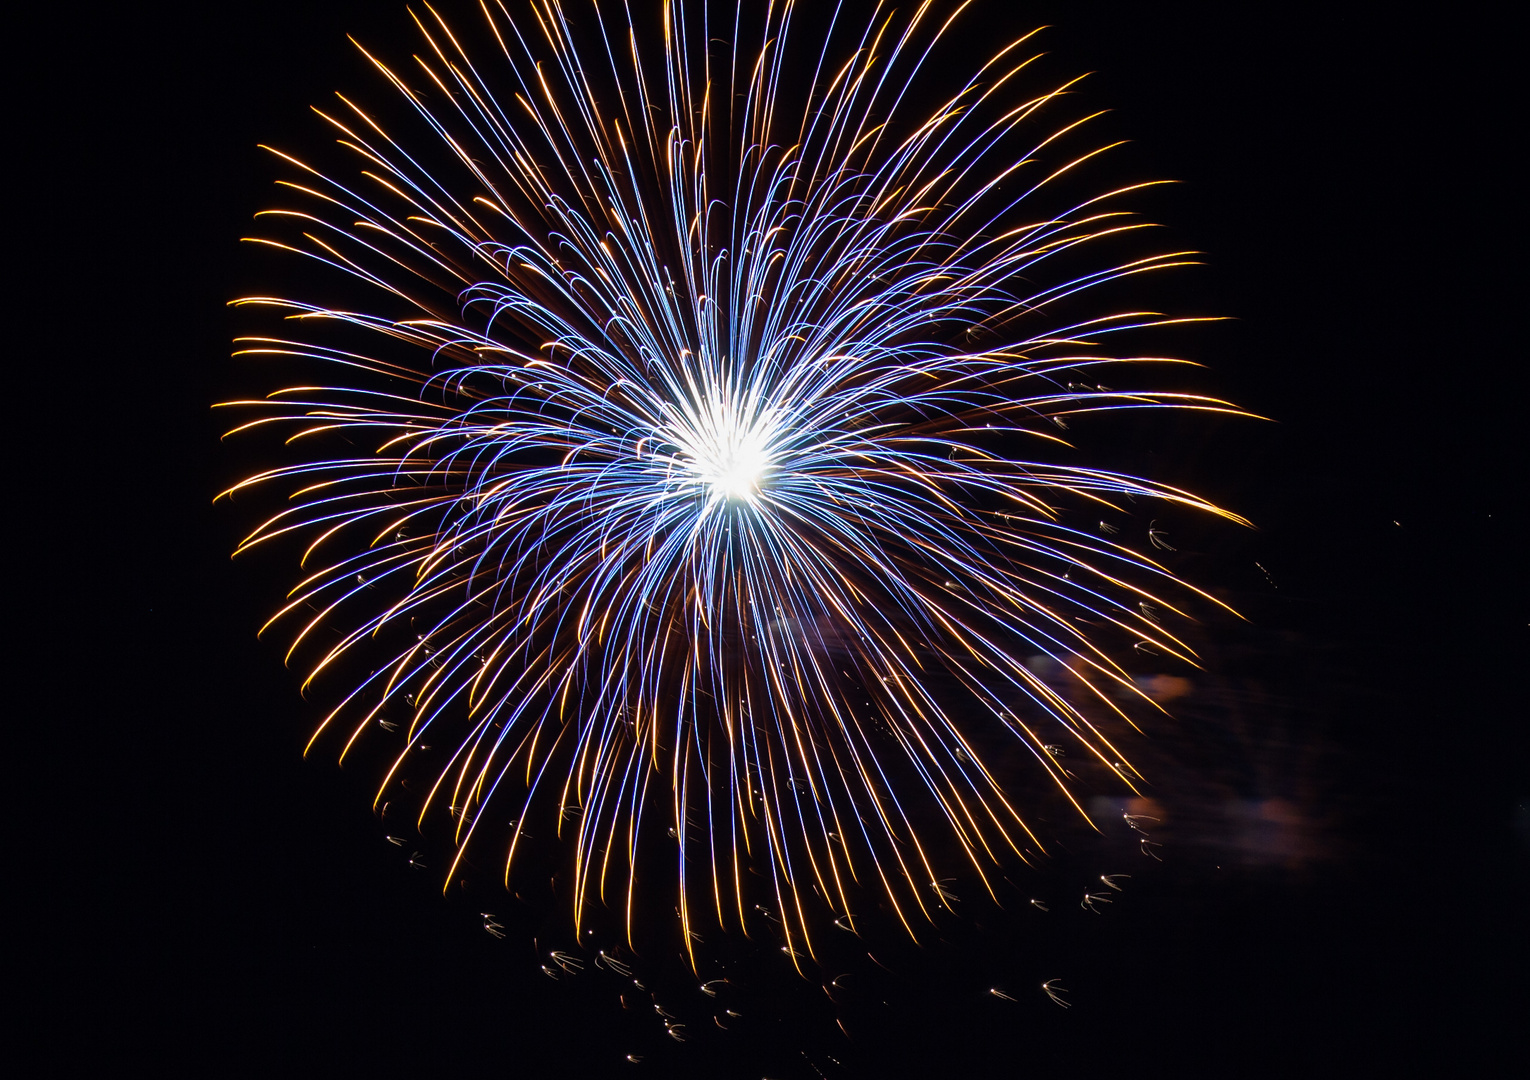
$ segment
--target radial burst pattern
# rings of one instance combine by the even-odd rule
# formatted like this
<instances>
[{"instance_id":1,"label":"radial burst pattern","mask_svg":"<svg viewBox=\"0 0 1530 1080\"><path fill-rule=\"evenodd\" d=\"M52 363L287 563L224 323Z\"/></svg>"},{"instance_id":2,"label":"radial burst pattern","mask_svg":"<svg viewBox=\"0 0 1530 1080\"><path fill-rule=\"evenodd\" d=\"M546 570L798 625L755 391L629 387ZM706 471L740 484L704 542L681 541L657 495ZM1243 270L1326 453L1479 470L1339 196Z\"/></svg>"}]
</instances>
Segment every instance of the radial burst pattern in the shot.
<instances>
[{"instance_id":1,"label":"radial burst pattern","mask_svg":"<svg viewBox=\"0 0 1530 1080\"><path fill-rule=\"evenodd\" d=\"M367 109L346 97L320 113L355 166L318 167L283 151L287 203L262 215L268 245L324 264L308 300L262 295L237 301L291 329L242 339L242 353L304 382L231 406L246 414L237 430L280 428L290 455L227 493L243 500L266 488L289 497L240 547L297 542L306 573L274 620L335 706L320 731L347 755L369 741L394 747L378 800L417 796L420 819L450 824L458 860L498 855L511 879L531 837L560 838L576 923L603 909L632 917L636 889L674 899L688 947L706 926L741 927L758 904L779 913L788 952L801 962L831 919L850 926L877 905L916 934L952 896L940 883L958 872L991 887L1001 865L1044 850L1026 817L1044 791L1069 793L1062 752L1134 784L1119 735L1133 709L1153 709L1122 666L1133 645L1190 660L1171 622L1205 597L1148 555L1090 526L1127 502L1238 518L1184 491L1079 462L1068 427L1080 415L1137 409L1236 410L1204 396L1102 386L1134 384L1171 361L1112 349L1171 316L1095 307L1124 292L1110 283L1189 262L1186 252L1125 254L1146 224L1123 208L1136 188L1078 191L1094 155L1085 116L1057 117L1067 85L1028 92L1033 43L1015 40L932 100L950 65L931 66L954 15L929 7L857 21L777 3L757 12L672 2L650 10L543 1L514 10L492 3L458 32L426 7L415 14L424 49L402 68L368 56L394 103Z\"/></svg>"}]
</instances>

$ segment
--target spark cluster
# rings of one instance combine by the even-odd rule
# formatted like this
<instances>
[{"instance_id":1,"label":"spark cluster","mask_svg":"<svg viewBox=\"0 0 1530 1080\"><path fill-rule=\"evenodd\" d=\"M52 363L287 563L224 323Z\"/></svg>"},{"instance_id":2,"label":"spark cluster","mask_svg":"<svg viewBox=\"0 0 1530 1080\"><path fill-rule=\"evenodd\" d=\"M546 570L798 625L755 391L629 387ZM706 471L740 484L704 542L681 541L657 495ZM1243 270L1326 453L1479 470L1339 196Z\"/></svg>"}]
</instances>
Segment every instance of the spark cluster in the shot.
<instances>
[{"instance_id":1,"label":"spark cluster","mask_svg":"<svg viewBox=\"0 0 1530 1080\"><path fill-rule=\"evenodd\" d=\"M599 906L632 917L636 889L672 890L688 949L704 925L744 929L760 901L779 914L787 953L802 964L830 919L849 926L879 904L915 936L951 898L939 885L954 864L992 891L997 866L1044 850L1021 805L1040 783L1078 804L1059 746L1132 786L1138 778L1101 717L1150 708L1118 656L1121 641L1193 661L1171 622L1207 597L1146 553L1086 525L1126 499L1242 520L1185 491L1077 461L1067 429L1078 416L1145 409L1236 411L1225 402L1188 393L1106 387L1180 361L1120 352L1109 345L1182 318L1089 306L1114 283L1194 261L1187 251L1121 255L1149 226L1121 205L1145 184L1072 195L1100 145L1077 149L1091 116L1052 121L1073 83L1022 93L1036 58L1029 36L1004 45L947 94L930 97L931 58L954 21L931 6L799 29L804 9L787 0L755 13L668 0L655 34L631 8L538 1L515 13L491 1L469 40L427 7L413 15L425 48L404 68L363 52L393 97L381 110L345 98L320 113L355 174L278 150L287 205L263 212L260 244L318 263L346 301L253 296L236 301L286 328L241 339L239 354L306 376L261 398L227 403L247 414L234 430L280 429L290 456L224 493L242 499L267 489L288 497L239 547L298 544L305 574L270 623L291 628L291 652L339 700L313 739L338 732L342 757L396 727L397 751L377 790L380 803L423 770L419 818L449 820L459 867L481 831L502 842L507 881L531 835L555 834L567 850L575 924ZM641 868L656 860L674 867L668 886Z\"/></svg>"}]
</instances>

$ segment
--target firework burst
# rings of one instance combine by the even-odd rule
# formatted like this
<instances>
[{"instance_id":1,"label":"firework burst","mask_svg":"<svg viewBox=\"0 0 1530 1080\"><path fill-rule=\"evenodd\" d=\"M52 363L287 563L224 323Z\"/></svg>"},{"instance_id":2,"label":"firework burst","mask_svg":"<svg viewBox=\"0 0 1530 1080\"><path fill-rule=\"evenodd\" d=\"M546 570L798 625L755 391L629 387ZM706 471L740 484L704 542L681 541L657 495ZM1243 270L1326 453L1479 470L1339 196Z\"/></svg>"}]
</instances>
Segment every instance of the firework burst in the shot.
<instances>
[{"instance_id":1,"label":"firework burst","mask_svg":"<svg viewBox=\"0 0 1530 1080\"><path fill-rule=\"evenodd\" d=\"M290 205L260 215L272 234L255 242L315 261L356 287L357 304L255 296L236 304L285 317L289 332L242 339L241 354L330 373L234 406L251 414L234 430L282 428L293 456L225 493L273 488L289 497L239 548L297 540L306 574L272 621L292 629L292 652L340 699L314 738L333 734L346 756L364 739L397 739L379 802L414 778L420 818L450 821L457 860L507 838L507 880L535 833L563 841L576 925L598 909L622 912L631 937L637 867L666 858L687 949L705 926L747 927L749 913L768 906L796 963L813 956L818 929L882 906L913 935L954 899L953 866L991 892L999 865L1042 850L1017 796L1045 787L1078 804L1060 754L1091 760L1129 789L1137 777L1115 741L1132 707L1152 708L1118 658L1134 644L1189 661L1193 653L1169 627L1200 594L1150 556L1083 524L1126 499L1239 519L1182 490L1071 461L1070 419L1126 409L1236 410L1205 396L1103 387L1172 361L1110 349L1126 332L1183 320L1141 311L1084 311L1104 285L1191 261L1183 252L1101 258L1146 227L1120 205L1140 185L1067 199L1081 166L1102 148L1074 149L1087 117L1043 128L1068 85L1025 95L1030 42L1011 42L934 105L918 85L950 20L930 10L802 31L789 1L756 17L664 4L661 29L544 0L516 14L488 3L471 47L428 7L414 17L426 46L406 70L365 55L395 94L396 123L345 98L322 115L356 166L347 180L281 151Z\"/></svg>"}]
</instances>

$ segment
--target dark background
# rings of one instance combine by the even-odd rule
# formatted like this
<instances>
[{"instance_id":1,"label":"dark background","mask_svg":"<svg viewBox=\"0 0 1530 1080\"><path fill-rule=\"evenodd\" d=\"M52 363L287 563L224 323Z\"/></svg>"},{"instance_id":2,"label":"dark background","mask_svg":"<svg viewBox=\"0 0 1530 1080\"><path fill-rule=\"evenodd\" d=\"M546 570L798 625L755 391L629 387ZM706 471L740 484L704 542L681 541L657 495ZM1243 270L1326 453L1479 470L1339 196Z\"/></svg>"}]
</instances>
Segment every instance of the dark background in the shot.
<instances>
[{"instance_id":1,"label":"dark background","mask_svg":"<svg viewBox=\"0 0 1530 1080\"><path fill-rule=\"evenodd\" d=\"M1526 774L1520 689L1525 678L1523 351L1517 325L1520 236L1506 26L1469 3L1418 21L1332 6L989 4L967 19L1006 32L1045 22L1057 72L1098 71L1088 92L1135 142L1123 167L1184 181L1151 208L1210 263L1177 282L1198 309L1237 317L1197 339L1208 387L1279 423L1211 426L1165 453L1166 469L1260 525L1206 563L1261 628L1233 651L1265 696L1230 756L1248 776L1223 785L1248 801L1279 793L1296 800L1308 856L1281 861L1208 844L1166 867L1141 903L1065 940L1076 1007L999 1010L919 987L847 1050L821 1038L812 1015L730 1044L653 1050L647 1075L892 1075L921 1066L939 1075L1262 1074L1284 1068L1377 1075L1384 1067L1506 1075L1509 1025L1525 1006ZM24 83L13 100L30 150L11 217L39 295L14 316L27 371L12 408L33 424L13 528L41 542L37 557L13 568L23 657L13 722L42 760L40 794L17 805L13 884L36 904L38 1031L60 1065L143 1063L168 1073L361 1071L639 1075L620 1059L635 1043L612 995L545 981L524 942L487 939L471 900L441 898L432 874L410 875L369 814L367 780L299 755L314 718L273 644L253 639L272 602L273 571L229 564L241 521L209 503L242 461L220 449L208 406L232 386L227 300L257 285L237 243L277 174L254 144L312 139L306 108L338 89L372 85L344 33L398 55L415 47L400 4L275 4L77 8L16 36Z\"/></svg>"}]
</instances>

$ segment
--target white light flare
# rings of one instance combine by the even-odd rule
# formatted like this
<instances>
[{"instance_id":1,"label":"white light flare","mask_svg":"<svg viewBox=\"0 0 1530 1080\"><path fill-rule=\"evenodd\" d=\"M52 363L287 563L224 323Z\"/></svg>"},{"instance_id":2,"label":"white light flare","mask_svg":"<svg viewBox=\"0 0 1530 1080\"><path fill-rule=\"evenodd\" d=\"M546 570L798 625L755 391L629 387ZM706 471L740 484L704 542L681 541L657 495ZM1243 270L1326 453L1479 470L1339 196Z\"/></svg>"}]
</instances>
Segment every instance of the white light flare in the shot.
<instances>
[{"instance_id":1,"label":"white light flare","mask_svg":"<svg viewBox=\"0 0 1530 1080\"><path fill-rule=\"evenodd\" d=\"M699 486L707 498L708 510L718 509L729 504L755 506L764 488L774 460L771 443L774 425L764 416L745 416L739 409L721 401L714 401L705 414L668 435L680 447L676 458L687 474L688 486Z\"/></svg>"}]
</instances>

